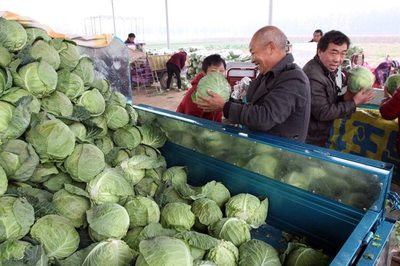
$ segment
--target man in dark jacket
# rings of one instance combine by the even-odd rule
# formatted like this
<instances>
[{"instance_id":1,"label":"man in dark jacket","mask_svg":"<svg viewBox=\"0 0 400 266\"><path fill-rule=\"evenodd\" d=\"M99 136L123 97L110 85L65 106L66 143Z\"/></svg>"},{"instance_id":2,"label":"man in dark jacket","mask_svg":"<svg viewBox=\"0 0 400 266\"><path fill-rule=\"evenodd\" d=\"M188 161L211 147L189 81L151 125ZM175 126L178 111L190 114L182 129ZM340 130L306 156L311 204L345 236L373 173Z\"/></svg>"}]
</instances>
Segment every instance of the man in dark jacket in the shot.
<instances>
[{"instance_id":1,"label":"man in dark jacket","mask_svg":"<svg viewBox=\"0 0 400 266\"><path fill-rule=\"evenodd\" d=\"M272 26L267 26L258 30L254 35L250 43L250 51L252 55L252 62L258 66L259 74L255 81L251 82L246 95L246 102L236 102L231 99L227 103L217 94L209 91L210 97L202 97L203 102L197 105L206 111L210 111L223 110L224 116L231 122L247 126L251 130L262 131L271 134L297 141L304 142L306 137L310 113L310 89L308 80L302 69L293 63L294 60L292 55L287 53L287 48L288 40L284 33L276 27Z\"/></svg>"},{"instance_id":2,"label":"man in dark jacket","mask_svg":"<svg viewBox=\"0 0 400 266\"><path fill-rule=\"evenodd\" d=\"M181 76L181 70L184 68L187 57L187 53L185 51L181 51L172 55L170 59L167 61L166 65L168 77L167 80L167 90L169 90L172 79L172 76L175 74L177 81L177 85L180 92L181 88L181 79L180 74Z\"/></svg>"},{"instance_id":3,"label":"man in dark jacket","mask_svg":"<svg viewBox=\"0 0 400 266\"><path fill-rule=\"evenodd\" d=\"M309 79L311 88L311 114L306 143L325 147L330 134L330 130L335 119L339 118L343 118L352 114L356 109L356 105L370 102L373 98L374 94L372 90L362 90L355 95L348 91L342 96L338 96L342 89L336 83L336 74L339 67L344 61L350 42L349 38L341 32L333 30L326 33L319 41L317 47L317 55L306 64L303 69Z\"/></svg>"}]
</instances>

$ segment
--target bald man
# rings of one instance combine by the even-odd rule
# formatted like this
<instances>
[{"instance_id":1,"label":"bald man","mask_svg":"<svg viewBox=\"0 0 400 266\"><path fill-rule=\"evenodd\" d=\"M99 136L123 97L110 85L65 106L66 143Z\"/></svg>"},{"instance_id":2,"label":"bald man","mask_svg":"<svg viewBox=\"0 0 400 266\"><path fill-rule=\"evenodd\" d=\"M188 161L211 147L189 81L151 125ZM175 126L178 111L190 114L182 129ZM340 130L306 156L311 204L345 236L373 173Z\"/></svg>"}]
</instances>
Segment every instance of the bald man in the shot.
<instances>
[{"instance_id":1,"label":"bald man","mask_svg":"<svg viewBox=\"0 0 400 266\"><path fill-rule=\"evenodd\" d=\"M260 131L282 137L301 142L305 142L310 116L310 87L308 78L300 67L295 64L292 54L287 53L287 44L289 43L286 36L279 28L272 26L267 26L258 30L253 36L249 46L252 57L252 62L258 67L259 73L256 79L251 82L244 102L238 102L231 99L227 102L219 95L209 90L209 97L200 97L204 101L197 105L205 111L212 111L223 110L224 117L233 123L243 125L254 131Z\"/></svg>"}]
</instances>

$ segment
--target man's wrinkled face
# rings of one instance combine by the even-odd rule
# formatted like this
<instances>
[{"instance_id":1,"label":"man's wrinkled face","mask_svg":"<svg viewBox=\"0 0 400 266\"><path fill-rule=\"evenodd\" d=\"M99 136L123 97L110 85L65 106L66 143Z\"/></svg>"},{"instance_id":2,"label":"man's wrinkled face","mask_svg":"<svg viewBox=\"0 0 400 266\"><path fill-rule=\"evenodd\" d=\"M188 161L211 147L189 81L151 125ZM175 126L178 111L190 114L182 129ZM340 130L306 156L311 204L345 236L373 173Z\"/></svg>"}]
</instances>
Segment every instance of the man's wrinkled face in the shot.
<instances>
[{"instance_id":1,"label":"man's wrinkled face","mask_svg":"<svg viewBox=\"0 0 400 266\"><path fill-rule=\"evenodd\" d=\"M325 51L320 51L322 50L318 49L318 55L320 60L325 67L331 72L335 72L343 62L345 58L348 48L347 44L346 43L339 45L332 43L330 43Z\"/></svg>"},{"instance_id":2,"label":"man's wrinkled face","mask_svg":"<svg viewBox=\"0 0 400 266\"><path fill-rule=\"evenodd\" d=\"M269 58L270 58L272 52L271 49L271 42L265 43L264 44L256 41L257 40L252 39L250 43L250 51L252 59L252 63L254 63L257 67L260 73L263 74L267 73L270 69L270 62Z\"/></svg>"}]
</instances>

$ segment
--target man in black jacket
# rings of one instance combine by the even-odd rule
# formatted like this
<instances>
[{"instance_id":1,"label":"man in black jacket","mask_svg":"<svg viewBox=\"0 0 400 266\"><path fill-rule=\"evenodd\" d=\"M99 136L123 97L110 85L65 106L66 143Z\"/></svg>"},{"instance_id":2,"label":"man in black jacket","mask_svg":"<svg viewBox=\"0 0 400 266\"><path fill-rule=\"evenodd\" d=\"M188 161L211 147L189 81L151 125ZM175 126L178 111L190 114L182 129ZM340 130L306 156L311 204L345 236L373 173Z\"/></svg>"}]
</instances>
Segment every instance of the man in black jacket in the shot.
<instances>
[{"instance_id":1,"label":"man in black jacket","mask_svg":"<svg viewBox=\"0 0 400 266\"><path fill-rule=\"evenodd\" d=\"M332 30L323 35L318 43L316 56L307 63L303 68L310 81L311 91L311 117L306 142L318 146L325 147L329 137L331 128L335 119L339 118L343 118L352 114L356 109L356 105L370 102L374 96L373 91L362 90L355 95L348 91L342 96L338 96L342 89L336 84L336 75L339 67L343 62L350 44L350 40L346 35L339 31Z\"/></svg>"},{"instance_id":2,"label":"man in black jacket","mask_svg":"<svg viewBox=\"0 0 400 266\"><path fill-rule=\"evenodd\" d=\"M201 97L204 102L197 105L206 111L210 111L223 110L224 115L230 122L246 126L251 130L260 131L297 141L304 142L306 137L310 114L310 88L308 79L304 72L294 62L293 56L287 52L287 47L288 41L286 36L279 28L272 26L267 26L258 30L253 36L250 43L250 50L252 57L252 61L258 68L259 74L255 80L251 82L246 95L246 101L242 102L236 102L231 99L226 103L221 96L209 90L209 97Z\"/></svg>"}]
</instances>

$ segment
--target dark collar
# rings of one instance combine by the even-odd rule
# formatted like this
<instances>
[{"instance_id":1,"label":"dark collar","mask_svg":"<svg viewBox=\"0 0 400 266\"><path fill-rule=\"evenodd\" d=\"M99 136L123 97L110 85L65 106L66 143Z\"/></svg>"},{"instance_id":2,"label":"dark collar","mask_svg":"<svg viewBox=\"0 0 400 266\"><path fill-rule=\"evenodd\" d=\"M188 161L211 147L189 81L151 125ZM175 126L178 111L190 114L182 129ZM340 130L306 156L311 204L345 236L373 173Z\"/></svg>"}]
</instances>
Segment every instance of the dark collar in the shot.
<instances>
[{"instance_id":1,"label":"dark collar","mask_svg":"<svg viewBox=\"0 0 400 266\"><path fill-rule=\"evenodd\" d=\"M269 77L271 76L274 77L278 76L280 72L282 72L286 67L287 69L287 65L293 63L294 61L293 55L291 53L287 53L285 57L274 66L264 75L262 76Z\"/></svg>"}]
</instances>

